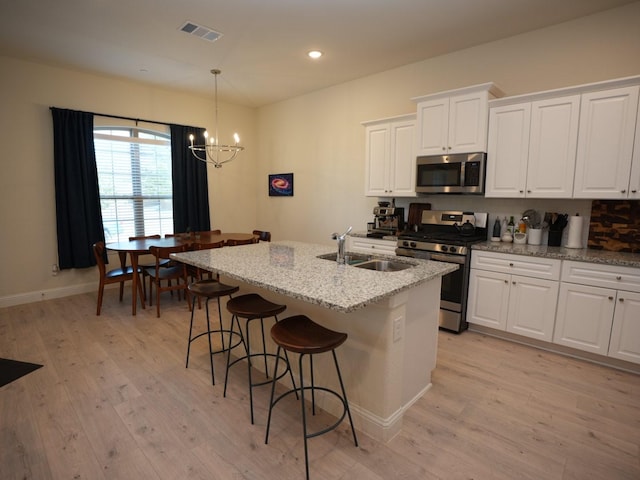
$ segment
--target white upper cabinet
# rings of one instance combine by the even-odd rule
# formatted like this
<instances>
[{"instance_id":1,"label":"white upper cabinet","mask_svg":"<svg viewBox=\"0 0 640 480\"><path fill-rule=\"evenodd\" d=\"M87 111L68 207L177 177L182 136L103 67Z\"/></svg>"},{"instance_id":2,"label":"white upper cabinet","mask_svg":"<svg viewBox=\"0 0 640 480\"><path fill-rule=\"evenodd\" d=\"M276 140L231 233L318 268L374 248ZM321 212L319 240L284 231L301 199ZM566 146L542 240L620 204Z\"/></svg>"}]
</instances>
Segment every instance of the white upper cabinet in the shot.
<instances>
[{"instance_id":1,"label":"white upper cabinet","mask_svg":"<svg viewBox=\"0 0 640 480\"><path fill-rule=\"evenodd\" d=\"M416 160L415 147L415 116L414 114L363 123L366 127L366 144L365 148L366 166L365 195L370 196L416 196L415 189Z\"/></svg>"},{"instance_id":2,"label":"white upper cabinet","mask_svg":"<svg viewBox=\"0 0 640 480\"><path fill-rule=\"evenodd\" d=\"M577 143L580 100L580 95L569 96L490 108L486 190L486 197L494 197L571 198L573 191L573 181Z\"/></svg>"},{"instance_id":3,"label":"white upper cabinet","mask_svg":"<svg viewBox=\"0 0 640 480\"><path fill-rule=\"evenodd\" d=\"M639 86L633 86L582 94L580 133L576 165L574 198L613 199L638 198L638 166L634 165L635 178L630 186L630 182L638 106ZM629 194L629 188L636 191Z\"/></svg>"},{"instance_id":4,"label":"white upper cabinet","mask_svg":"<svg viewBox=\"0 0 640 480\"><path fill-rule=\"evenodd\" d=\"M580 95L574 95L555 99L536 101L532 103L531 137L530 138L526 196L537 198L571 198L573 191L573 184L578 132L580 104Z\"/></svg>"},{"instance_id":5,"label":"white upper cabinet","mask_svg":"<svg viewBox=\"0 0 640 480\"><path fill-rule=\"evenodd\" d=\"M638 120L640 83L640 76L636 76L590 84L493 100L489 102L489 122L485 196L511 198L564 198L613 199L640 198L640 124Z\"/></svg>"},{"instance_id":6,"label":"white upper cabinet","mask_svg":"<svg viewBox=\"0 0 640 480\"><path fill-rule=\"evenodd\" d=\"M501 91L491 83L487 83L466 88L413 98L417 105L417 145L416 152L417 156L480 152L487 152L488 99L503 95Z\"/></svg>"},{"instance_id":7,"label":"white upper cabinet","mask_svg":"<svg viewBox=\"0 0 640 480\"><path fill-rule=\"evenodd\" d=\"M519 104L493 108L490 109L485 193L485 197L505 197L510 198L521 197L525 195L531 115L531 103Z\"/></svg>"}]
</instances>

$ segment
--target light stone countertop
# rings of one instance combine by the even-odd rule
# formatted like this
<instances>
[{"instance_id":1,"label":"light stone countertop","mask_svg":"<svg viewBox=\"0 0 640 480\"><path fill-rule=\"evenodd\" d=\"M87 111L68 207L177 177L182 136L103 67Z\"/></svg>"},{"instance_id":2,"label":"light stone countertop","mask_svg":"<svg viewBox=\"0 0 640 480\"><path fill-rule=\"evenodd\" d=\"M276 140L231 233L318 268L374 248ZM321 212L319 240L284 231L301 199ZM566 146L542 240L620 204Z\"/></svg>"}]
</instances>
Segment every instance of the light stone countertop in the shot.
<instances>
[{"instance_id":1,"label":"light stone countertop","mask_svg":"<svg viewBox=\"0 0 640 480\"><path fill-rule=\"evenodd\" d=\"M320 245L289 241L279 241L173 254L174 259L268 290L327 308L347 313L377 302L430 280L436 279L457 269L455 264L381 255L374 257L414 264L415 267L396 272L382 272L363 269L347 265L339 265L333 260L317 259L318 255L337 252L337 248Z\"/></svg>"},{"instance_id":2,"label":"light stone countertop","mask_svg":"<svg viewBox=\"0 0 640 480\"><path fill-rule=\"evenodd\" d=\"M640 254L636 253L618 252L590 249L586 248L578 249L574 249L563 247L552 247L545 245L541 245L537 246L533 245L498 242L487 241L482 243L474 244L471 249L476 250L491 251L495 252L540 257L604 264L608 265L640 268Z\"/></svg>"}]
</instances>

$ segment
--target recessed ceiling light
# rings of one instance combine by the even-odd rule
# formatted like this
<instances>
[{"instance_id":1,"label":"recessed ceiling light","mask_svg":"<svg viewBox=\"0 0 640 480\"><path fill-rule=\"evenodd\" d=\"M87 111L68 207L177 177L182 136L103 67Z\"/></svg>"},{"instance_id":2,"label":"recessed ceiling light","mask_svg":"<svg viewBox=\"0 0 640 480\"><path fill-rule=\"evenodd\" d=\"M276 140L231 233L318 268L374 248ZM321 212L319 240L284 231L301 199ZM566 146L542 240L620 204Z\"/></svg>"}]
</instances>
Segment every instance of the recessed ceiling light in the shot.
<instances>
[{"instance_id":1,"label":"recessed ceiling light","mask_svg":"<svg viewBox=\"0 0 640 480\"><path fill-rule=\"evenodd\" d=\"M321 57L323 54L324 53L318 50L312 50L307 53L308 56L313 59L317 59Z\"/></svg>"}]
</instances>

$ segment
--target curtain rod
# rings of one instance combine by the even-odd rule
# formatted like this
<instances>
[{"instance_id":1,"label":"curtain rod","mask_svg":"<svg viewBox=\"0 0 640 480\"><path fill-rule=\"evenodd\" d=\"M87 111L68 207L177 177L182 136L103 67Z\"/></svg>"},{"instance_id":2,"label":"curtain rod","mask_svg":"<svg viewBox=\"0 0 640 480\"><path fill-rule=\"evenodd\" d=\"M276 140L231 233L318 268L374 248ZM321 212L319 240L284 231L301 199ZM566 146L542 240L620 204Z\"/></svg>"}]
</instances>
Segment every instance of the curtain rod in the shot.
<instances>
[{"instance_id":1,"label":"curtain rod","mask_svg":"<svg viewBox=\"0 0 640 480\"><path fill-rule=\"evenodd\" d=\"M118 119L135 121L137 126L138 121L139 122L154 123L168 126L175 125L175 124L160 121L140 119L141 118L135 118L131 117L114 115L83 111L74 110L74 111L110 118ZM62 110L64 110L57 107L49 107L52 109L56 108ZM196 126L191 128L197 128ZM70 109L65 109L68 110Z\"/></svg>"}]
</instances>

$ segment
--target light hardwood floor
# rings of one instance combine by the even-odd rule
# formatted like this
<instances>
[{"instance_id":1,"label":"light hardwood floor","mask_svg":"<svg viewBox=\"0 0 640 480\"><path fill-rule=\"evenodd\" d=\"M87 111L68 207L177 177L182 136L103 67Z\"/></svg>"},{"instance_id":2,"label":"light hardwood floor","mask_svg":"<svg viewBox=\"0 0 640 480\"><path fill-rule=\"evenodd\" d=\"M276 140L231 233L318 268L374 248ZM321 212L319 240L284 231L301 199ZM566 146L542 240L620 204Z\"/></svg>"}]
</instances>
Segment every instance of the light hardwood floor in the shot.
<instances>
[{"instance_id":1,"label":"light hardwood floor","mask_svg":"<svg viewBox=\"0 0 640 480\"><path fill-rule=\"evenodd\" d=\"M167 296L162 303L162 317L157 319L153 308L130 316L130 296L120 305L115 290L107 290L101 317L95 316L95 293L0 309L0 357L44 364L42 368L0 389L0 479L303 479L304 465L298 405L293 397L282 402L274 417L269 445L264 444L268 388L256 390L256 425L249 423L245 370L237 367L231 374L228 398L223 398L224 365L222 356L216 356L217 386L211 386L205 340L195 343L190 368L184 369L189 312L184 304ZM456 335L440 332L437 368L433 375L433 388L406 413L402 432L386 445L359 434L360 448L354 447L346 422L335 432L310 440L311 479L552 479L640 479L640 377L471 332Z\"/></svg>"}]
</instances>

